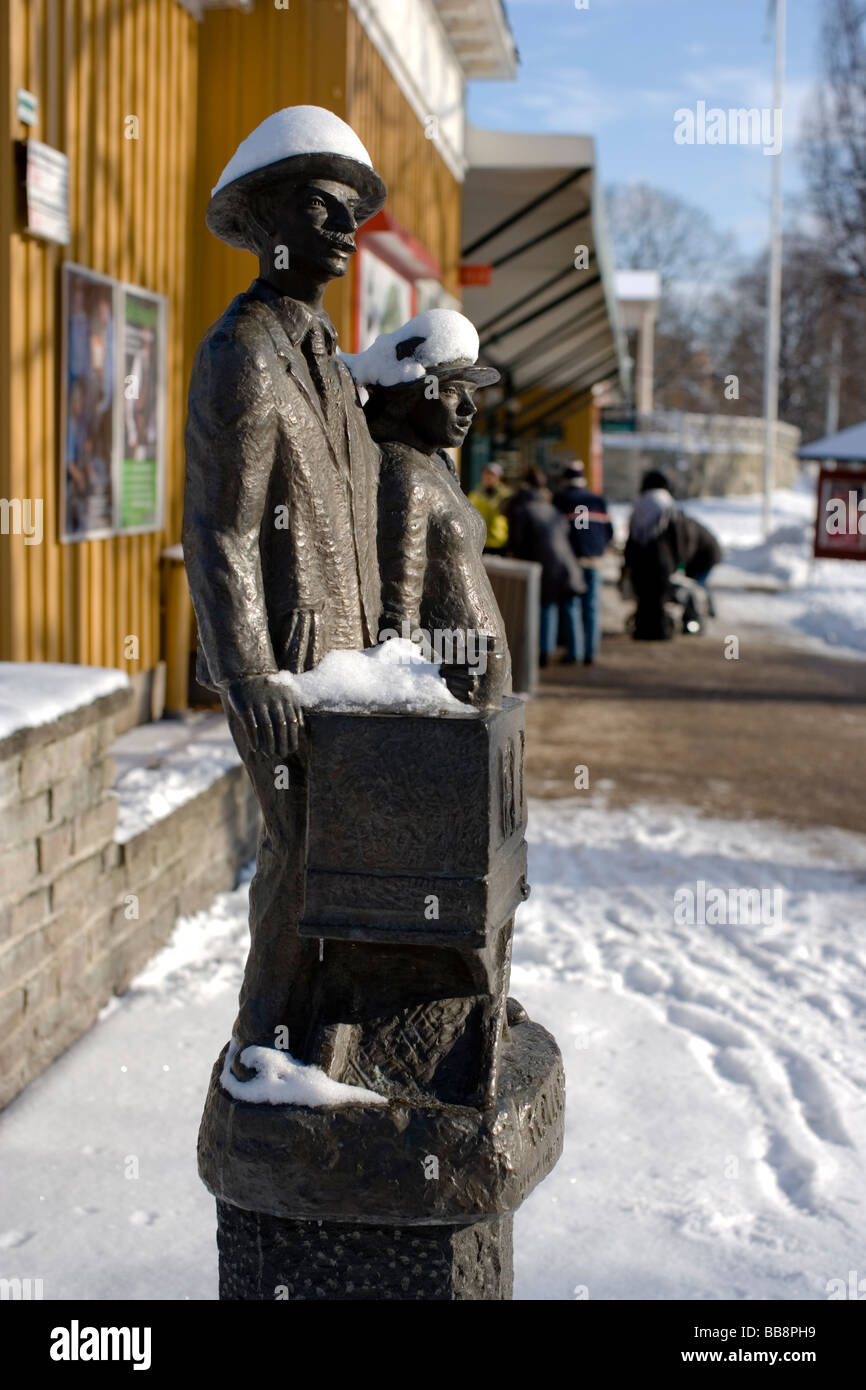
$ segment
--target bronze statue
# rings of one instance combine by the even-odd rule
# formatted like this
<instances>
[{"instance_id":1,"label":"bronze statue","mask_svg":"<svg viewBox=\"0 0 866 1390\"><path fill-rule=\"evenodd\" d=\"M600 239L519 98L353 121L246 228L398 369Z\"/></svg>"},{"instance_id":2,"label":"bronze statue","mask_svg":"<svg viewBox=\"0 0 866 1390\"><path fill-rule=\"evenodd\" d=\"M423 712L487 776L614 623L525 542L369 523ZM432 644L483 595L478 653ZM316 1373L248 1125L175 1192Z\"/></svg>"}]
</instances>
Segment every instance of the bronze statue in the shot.
<instances>
[{"instance_id":1,"label":"bronze statue","mask_svg":"<svg viewBox=\"0 0 866 1390\"><path fill-rule=\"evenodd\" d=\"M217 1200L221 1299L510 1298L512 1213L557 1159L562 1144L563 1074L556 1042L507 995L514 912L527 893L523 702L503 694L510 684L504 626L481 560L485 524L462 493L446 449L462 442L475 411L474 391L497 373L477 366L478 334L460 314L429 310L388 341L340 362L321 297L328 282L345 272L357 227L383 204L384 188L358 138L338 118L315 107L280 111L243 142L213 192L207 223L219 237L259 254L259 278L229 306L199 347L190 388L184 550L200 633L200 673L219 693L261 806L262 826L250 899L251 944L233 1037L213 1069L199 1136L199 1174ZM307 672L332 651L365 649L403 626L479 639L442 663L451 690L476 709L446 709L440 716L315 710L302 719L299 698L277 672ZM291 1053L280 1065L304 1074L304 1096L251 1089L273 1071L277 1048ZM347 365L371 388L365 414ZM355 1088L334 1098L334 1080Z\"/></svg>"},{"instance_id":2,"label":"bronze statue","mask_svg":"<svg viewBox=\"0 0 866 1390\"><path fill-rule=\"evenodd\" d=\"M442 673L453 694L480 707L497 707L503 692L510 691L510 663L503 620L481 558L487 527L461 489L457 469L446 450L461 445L476 414L475 391L500 379L495 368L477 366L478 338L472 323L454 310L435 309L423 313L391 334L383 335L364 353L345 357L356 381L370 392L364 408L372 436L381 446L378 546L382 591L380 634L420 632L442 664Z\"/></svg>"},{"instance_id":3,"label":"bronze statue","mask_svg":"<svg viewBox=\"0 0 866 1390\"><path fill-rule=\"evenodd\" d=\"M365 648L376 641L380 599L376 546L376 496L379 454L371 440L353 381L335 353L336 333L321 304L328 282L345 274L357 228L383 206L386 190L356 134L333 114L316 107L295 107L273 114L242 143L213 192L206 219L215 236L259 255L259 276L209 330L198 349L190 383L186 446L187 462L183 546L200 639L199 676L218 690L261 806L262 828L250 901L251 946L234 1033L240 1049L251 1043L274 1047L276 1028L288 1027L291 1050L304 1056L317 944L298 938L306 807L305 760L298 748L301 713L293 694L268 678L277 671L303 672L334 648ZM275 764L287 766L289 787L275 788ZM250 1074L237 1059L233 1067L241 1080Z\"/></svg>"}]
</instances>

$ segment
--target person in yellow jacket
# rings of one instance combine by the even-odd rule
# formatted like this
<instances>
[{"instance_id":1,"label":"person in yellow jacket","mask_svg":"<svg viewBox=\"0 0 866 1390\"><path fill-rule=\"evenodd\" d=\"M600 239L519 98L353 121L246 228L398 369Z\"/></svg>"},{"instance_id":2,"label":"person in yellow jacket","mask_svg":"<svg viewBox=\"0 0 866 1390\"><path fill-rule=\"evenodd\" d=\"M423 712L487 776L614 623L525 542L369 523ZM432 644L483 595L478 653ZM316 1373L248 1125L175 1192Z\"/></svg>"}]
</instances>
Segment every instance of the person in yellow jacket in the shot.
<instances>
[{"instance_id":1,"label":"person in yellow jacket","mask_svg":"<svg viewBox=\"0 0 866 1390\"><path fill-rule=\"evenodd\" d=\"M493 463L486 466L482 473L479 486L468 494L469 500L481 514L487 527L487 535L484 549L486 553L503 553L508 543L508 521L502 509L503 504L510 494L508 489L503 485L504 470L501 464Z\"/></svg>"}]
</instances>

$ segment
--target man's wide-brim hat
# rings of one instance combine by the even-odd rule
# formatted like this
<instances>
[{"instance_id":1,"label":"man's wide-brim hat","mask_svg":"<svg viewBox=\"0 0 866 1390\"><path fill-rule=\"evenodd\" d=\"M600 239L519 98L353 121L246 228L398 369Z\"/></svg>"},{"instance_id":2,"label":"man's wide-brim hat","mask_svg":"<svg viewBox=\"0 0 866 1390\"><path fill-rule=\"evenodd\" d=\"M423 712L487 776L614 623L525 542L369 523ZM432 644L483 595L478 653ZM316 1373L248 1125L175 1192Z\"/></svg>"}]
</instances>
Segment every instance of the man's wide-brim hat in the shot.
<instances>
[{"instance_id":1,"label":"man's wide-brim hat","mask_svg":"<svg viewBox=\"0 0 866 1390\"><path fill-rule=\"evenodd\" d=\"M331 111L315 106L288 107L269 116L239 146L214 187L206 215L206 225L218 238L238 249L250 249L247 216L250 193L272 183L284 181L301 182L314 179L328 179L350 185L360 196L355 218L360 225L383 207L387 193L381 177L374 171L369 154L355 132Z\"/></svg>"}]
</instances>

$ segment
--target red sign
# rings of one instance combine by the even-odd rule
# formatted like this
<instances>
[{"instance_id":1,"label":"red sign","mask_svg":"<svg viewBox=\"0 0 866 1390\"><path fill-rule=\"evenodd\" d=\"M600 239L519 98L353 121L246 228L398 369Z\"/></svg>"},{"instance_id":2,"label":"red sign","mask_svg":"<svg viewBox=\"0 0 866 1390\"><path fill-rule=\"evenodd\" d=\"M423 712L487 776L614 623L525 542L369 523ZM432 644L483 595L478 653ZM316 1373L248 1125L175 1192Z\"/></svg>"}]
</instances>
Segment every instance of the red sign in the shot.
<instances>
[{"instance_id":1,"label":"red sign","mask_svg":"<svg viewBox=\"0 0 866 1390\"><path fill-rule=\"evenodd\" d=\"M821 467L818 480L818 499L814 553L816 557L866 560L866 469L838 468L830 469Z\"/></svg>"},{"instance_id":2,"label":"red sign","mask_svg":"<svg viewBox=\"0 0 866 1390\"><path fill-rule=\"evenodd\" d=\"M459 277L461 286L490 286L492 278L492 264L480 264L464 263L460 265Z\"/></svg>"}]
</instances>

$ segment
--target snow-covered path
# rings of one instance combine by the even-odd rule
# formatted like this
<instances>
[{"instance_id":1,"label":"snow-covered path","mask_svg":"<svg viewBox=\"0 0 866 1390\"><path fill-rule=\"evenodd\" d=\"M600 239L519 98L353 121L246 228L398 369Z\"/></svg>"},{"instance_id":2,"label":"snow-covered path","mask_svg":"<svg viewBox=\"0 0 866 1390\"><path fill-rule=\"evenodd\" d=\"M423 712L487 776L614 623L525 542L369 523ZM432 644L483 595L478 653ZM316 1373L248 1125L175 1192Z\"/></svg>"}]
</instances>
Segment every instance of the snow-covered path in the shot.
<instances>
[{"instance_id":1,"label":"snow-covered path","mask_svg":"<svg viewBox=\"0 0 866 1390\"><path fill-rule=\"evenodd\" d=\"M828 1280L866 1272L866 1048L866 838L837 831L807 832L756 822L710 821L690 812L641 806L611 811L597 800L533 802L530 823L532 896L519 915L511 991L556 1034L564 1053L569 1089L566 1153L550 1178L530 1197L514 1223L517 1299L826 1298ZM46 1298L214 1298L217 1292L213 1205L195 1172L195 1136L210 1067L229 1032L246 944L246 888L219 897L210 912L180 923L172 943L101 1022L0 1117L0 1276L43 1277ZM703 881L708 889L781 889L781 911L754 925L679 925L674 905Z\"/></svg>"}]
</instances>

